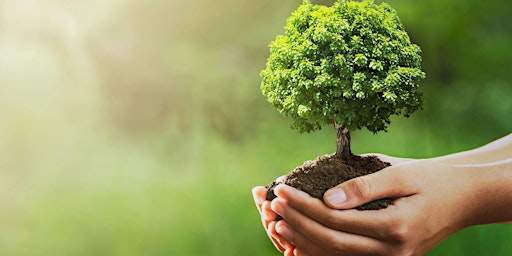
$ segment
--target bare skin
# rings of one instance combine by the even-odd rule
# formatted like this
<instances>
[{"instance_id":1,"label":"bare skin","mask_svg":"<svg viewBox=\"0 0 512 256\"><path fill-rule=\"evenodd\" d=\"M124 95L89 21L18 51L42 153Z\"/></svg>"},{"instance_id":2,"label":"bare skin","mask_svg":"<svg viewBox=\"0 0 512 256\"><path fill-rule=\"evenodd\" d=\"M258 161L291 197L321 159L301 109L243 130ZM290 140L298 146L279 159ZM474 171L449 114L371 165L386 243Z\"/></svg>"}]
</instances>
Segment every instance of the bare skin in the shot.
<instances>
[{"instance_id":1,"label":"bare skin","mask_svg":"<svg viewBox=\"0 0 512 256\"><path fill-rule=\"evenodd\" d=\"M482 224L508 222L512 220L512 144L512 134L477 149L446 156L425 160L404 159L378 155L383 160L391 162L393 166L376 173L345 182L325 193L323 202L293 188L283 185L276 187L275 192L278 197L271 202L265 200L266 189L262 187L253 188L253 193L265 227L276 248L285 255L420 255L424 254L451 235L467 227ZM393 205L378 211L360 211L351 209L367 202L384 197L396 198ZM275 222L276 213L283 217L282 221Z\"/></svg>"}]
</instances>

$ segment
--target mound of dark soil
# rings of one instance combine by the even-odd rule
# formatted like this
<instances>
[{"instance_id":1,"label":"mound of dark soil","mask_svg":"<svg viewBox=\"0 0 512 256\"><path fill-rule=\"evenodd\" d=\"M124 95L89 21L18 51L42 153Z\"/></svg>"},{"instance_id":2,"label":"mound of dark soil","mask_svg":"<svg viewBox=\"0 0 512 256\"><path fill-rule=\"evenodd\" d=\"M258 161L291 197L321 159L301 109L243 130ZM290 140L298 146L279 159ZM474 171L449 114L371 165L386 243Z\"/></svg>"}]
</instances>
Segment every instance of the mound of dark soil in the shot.
<instances>
[{"instance_id":1,"label":"mound of dark soil","mask_svg":"<svg viewBox=\"0 0 512 256\"><path fill-rule=\"evenodd\" d=\"M338 185L343 182L356 177L366 175L380 170L391 165L387 162L383 162L374 156L362 157L354 155L346 159L342 159L332 154L319 157L315 160L306 162L301 166L297 167L279 181L275 181L265 187L268 189L266 197L269 201L275 198L274 189L277 185L283 183L303 191L316 198L323 200L324 193L329 189ZM392 199L382 199L367 203L355 209L361 210L376 210L385 208L392 203Z\"/></svg>"}]
</instances>

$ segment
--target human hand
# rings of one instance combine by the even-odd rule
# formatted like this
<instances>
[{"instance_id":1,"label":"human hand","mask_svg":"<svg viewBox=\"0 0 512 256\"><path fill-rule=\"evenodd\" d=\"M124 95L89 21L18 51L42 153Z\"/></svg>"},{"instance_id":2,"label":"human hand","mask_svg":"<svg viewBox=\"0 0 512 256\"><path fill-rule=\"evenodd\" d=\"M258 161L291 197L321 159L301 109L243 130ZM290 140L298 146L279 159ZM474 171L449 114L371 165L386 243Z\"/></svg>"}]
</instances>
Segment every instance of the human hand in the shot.
<instances>
[{"instance_id":1,"label":"human hand","mask_svg":"<svg viewBox=\"0 0 512 256\"><path fill-rule=\"evenodd\" d=\"M256 206L261 216L262 223L269 237L273 243L276 248L286 256L293 256L294 246L289 243L289 242L276 232L275 226L277 222L276 220L277 214L273 212L270 206L271 202L266 200L267 188L260 186L256 186L258 187L253 188L252 192Z\"/></svg>"},{"instance_id":2,"label":"human hand","mask_svg":"<svg viewBox=\"0 0 512 256\"><path fill-rule=\"evenodd\" d=\"M293 188L283 185L276 187L275 192L278 197L271 202L271 209L284 218L275 225L275 232L295 247L295 255L422 255L452 234L472 224L470 216L471 209L475 209L475 195L473 175L462 175L471 172L463 167L443 164L433 161L422 160L405 162L385 169L379 172L350 180L326 192L324 198L325 204L321 201ZM379 198L397 198L390 207L376 211L361 211L352 209L365 203ZM336 209L350 209L341 211Z\"/></svg>"},{"instance_id":3,"label":"human hand","mask_svg":"<svg viewBox=\"0 0 512 256\"><path fill-rule=\"evenodd\" d=\"M252 192L257 208L261 216L262 222L267 234L273 243L276 248L285 255L294 255L294 246L287 240L283 237L277 233L275 228L277 223L277 215L271 208L271 202L266 200L266 195L267 191L264 187L258 186L253 189ZM360 156L368 156L370 155L377 156L381 161L388 162L393 165L409 162L414 160L413 159L405 158L394 157L382 154L374 153L369 154L364 154ZM277 178L280 179L281 177Z\"/></svg>"},{"instance_id":4,"label":"human hand","mask_svg":"<svg viewBox=\"0 0 512 256\"><path fill-rule=\"evenodd\" d=\"M384 162L390 163L392 166L396 166L396 165L405 163L413 161L417 161L417 159L407 158L396 157L383 154L379 153L365 153L367 154L362 154L358 156L364 157L371 156L375 156L380 160Z\"/></svg>"},{"instance_id":5,"label":"human hand","mask_svg":"<svg viewBox=\"0 0 512 256\"><path fill-rule=\"evenodd\" d=\"M512 197L512 160L510 154L512 147L512 134L503 138L476 149L427 160L402 159L376 154L383 161L390 162L393 166L382 171L346 182L337 187L345 190L344 202L338 204L333 200L328 199L336 189L329 190L323 200L332 208L302 192L286 186L278 186L275 191L278 196L271 204L260 205L269 215L263 219L274 223L277 210L284 219L273 225L263 225L276 246L289 246L284 255L337 255L337 252L348 252L352 255L379 254L390 255L411 255L424 253L448 236L458 230L468 226L491 223L512 223ZM349 209L380 197L391 197L396 199L393 206L378 211L334 210L333 209ZM326 232L315 232L315 228L319 228ZM263 188L263 200L267 191Z\"/></svg>"}]
</instances>

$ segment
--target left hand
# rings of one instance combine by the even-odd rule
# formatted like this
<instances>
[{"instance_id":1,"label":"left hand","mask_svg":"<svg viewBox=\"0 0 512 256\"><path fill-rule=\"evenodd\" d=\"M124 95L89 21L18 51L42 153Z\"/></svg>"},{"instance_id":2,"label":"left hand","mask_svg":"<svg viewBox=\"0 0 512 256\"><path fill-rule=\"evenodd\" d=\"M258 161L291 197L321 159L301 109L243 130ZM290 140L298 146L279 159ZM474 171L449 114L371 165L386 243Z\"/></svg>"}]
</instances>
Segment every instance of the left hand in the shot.
<instances>
[{"instance_id":1,"label":"left hand","mask_svg":"<svg viewBox=\"0 0 512 256\"><path fill-rule=\"evenodd\" d=\"M260 186L253 188L252 192L256 206L261 216L262 223L269 237L273 243L277 250L278 250L286 256L294 256L293 252L295 248L293 245L276 232L275 226L277 222L276 220L277 214L273 212L270 206L271 202L266 200L267 188Z\"/></svg>"}]
</instances>

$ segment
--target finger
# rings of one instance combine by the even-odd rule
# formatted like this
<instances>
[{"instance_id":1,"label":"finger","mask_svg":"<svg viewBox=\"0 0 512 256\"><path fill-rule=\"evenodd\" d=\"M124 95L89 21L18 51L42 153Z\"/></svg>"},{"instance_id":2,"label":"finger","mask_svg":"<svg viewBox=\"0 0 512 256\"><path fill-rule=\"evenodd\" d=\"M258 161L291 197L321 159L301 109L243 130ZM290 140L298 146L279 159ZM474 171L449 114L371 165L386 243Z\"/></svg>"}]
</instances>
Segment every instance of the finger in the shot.
<instances>
[{"instance_id":1,"label":"finger","mask_svg":"<svg viewBox=\"0 0 512 256\"><path fill-rule=\"evenodd\" d=\"M297 256L311 256L316 254L310 254L303 251L297 248L296 248L294 252L294 255ZM325 253L320 254L323 256L327 256L327 254Z\"/></svg>"},{"instance_id":2,"label":"finger","mask_svg":"<svg viewBox=\"0 0 512 256\"><path fill-rule=\"evenodd\" d=\"M327 256L326 252L320 247L303 236L286 223L286 221L282 220L276 224L277 231L281 233L287 239L293 239L296 244L300 246L300 247L295 246L290 255L296 256L300 256L317 255Z\"/></svg>"},{"instance_id":3,"label":"finger","mask_svg":"<svg viewBox=\"0 0 512 256\"><path fill-rule=\"evenodd\" d=\"M276 231L276 221L273 221L271 225L269 227L270 234L275 241L279 243L279 245L285 249L293 249L294 247L292 243L287 240Z\"/></svg>"},{"instance_id":4,"label":"finger","mask_svg":"<svg viewBox=\"0 0 512 256\"><path fill-rule=\"evenodd\" d=\"M254 200L254 201L259 212L261 213L261 208L262 204L265 200L267 191L268 190L261 186L257 186L252 189L252 193Z\"/></svg>"},{"instance_id":5,"label":"finger","mask_svg":"<svg viewBox=\"0 0 512 256\"><path fill-rule=\"evenodd\" d=\"M294 252L294 255L297 256L312 256L312 255L302 251L298 249L297 248ZM326 254L322 254L322 256L326 256Z\"/></svg>"},{"instance_id":6,"label":"finger","mask_svg":"<svg viewBox=\"0 0 512 256\"><path fill-rule=\"evenodd\" d=\"M329 228L351 233L368 236L376 238L388 238L386 231L390 229L393 224L397 222L397 218L403 216L397 213L396 206L392 205L387 208L376 211L345 210L343 211L331 209L319 200L310 196L306 193L285 185L276 188L276 192L281 198L286 200L286 204L293 208L307 217ZM282 201L277 200L276 204L280 204Z\"/></svg>"},{"instance_id":7,"label":"finger","mask_svg":"<svg viewBox=\"0 0 512 256\"><path fill-rule=\"evenodd\" d=\"M266 228L267 234L278 251L282 252L282 253L288 248L282 245L284 244L280 241L282 240L286 241L286 239L282 238L282 236L275 231L275 227L276 223L275 221L271 222L270 222L267 229Z\"/></svg>"},{"instance_id":8,"label":"finger","mask_svg":"<svg viewBox=\"0 0 512 256\"><path fill-rule=\"evenodd\" d=\"M266 200L267 189L261 186L253 188L252 192L254 199L256 205L259 211L262 216L262 221L265 228L269 237L273 243L276 248L282 253L285 249L293 253L294 247L280 235L275 231L275 221L274 221L276 217L275 213L271 210L270 206L270 202Z\"/></svg>"},{"instance_id":9,"label":"finger","mask_svg":"<svg viewBox=\"0 0 512 256\"><path fill-rule=\"evenodd\" d=\"M277 215L271 208L271 201L264 201L262 204L261 216L264 223L266 223L265 227L267 227L268 223L272 221L275 221L277 217Z\"/></svg>"},{"instance_id":10,"label":"finger","mask_svg":"<svg viewBox=\"0 0 512 256\"><path fill-rule=\"evenodd\" d=\"M324 201L326 205L334 209L350 209L378 199L387 198L394 198L408 196L418 193L414 185L417 181L415 176L406 172L399 166L386 168L378 172L363 176L358 177L345 182L325 192L324 197Z\"/></svg>"},{"instance_id":11,"label":"finger","mask_svg":"<svg viewBox=\"0 0 512 256\"><path fill-rule=\"evenodd\" d=\"M304 252L298 249L297 248L294 252L294 255L297 256L311 256L313 255ZM321 254L324 256L326 256L326 254Z\"/></svg>"},{"instance_id":12,"label":"finger","mask_svg":"<svg viewBox=\"0 0 512 256\"><path fill-rule=\"evenodd\" d=\"M295 256L294 254L295 248L288 248L290 249L286 249L283 254L285 256Z\"/></svg>"},{"instance_id":13,"label":"finger","mask_svg":"<svg viewBox=\"0 0 512 256\"><path fill-rule=\"evenodd\" d=\"M376 239L360 235L345 232L329 228L309 218L288 205L285 199L277 198L272 201L272 208L275 212L283 217L287 224L309 241L321 248L326 248L330 251L334 251L340 254L353 252L354 251L382 251L383 245ZM288 233L281 233L278 227L277 232L279 233L299 249L304 246L299 242L295 236Z\"/></svg>"},{"instance_id":14,"label":"finger","mask_svg":"<svg viewBox=\"0 0 512 256\"><path fill-rule=\"evenodd\" d=\"M307 217L329 228L346 232L371 237L380 240L394 240L402 229L398 228L410 218L410 212L403 207L404 203L411 204L412 197L405 197L395 200L393 204L384 209L362 211L354 209L341 211L332 209L326 206L319 200L310 196L306 193L286 185L278 187L277 192L281 198L285 198L286 205L290 206ZM276 204L281 204L283 200L277 199Z\"/></svg>"}]
</instances>

